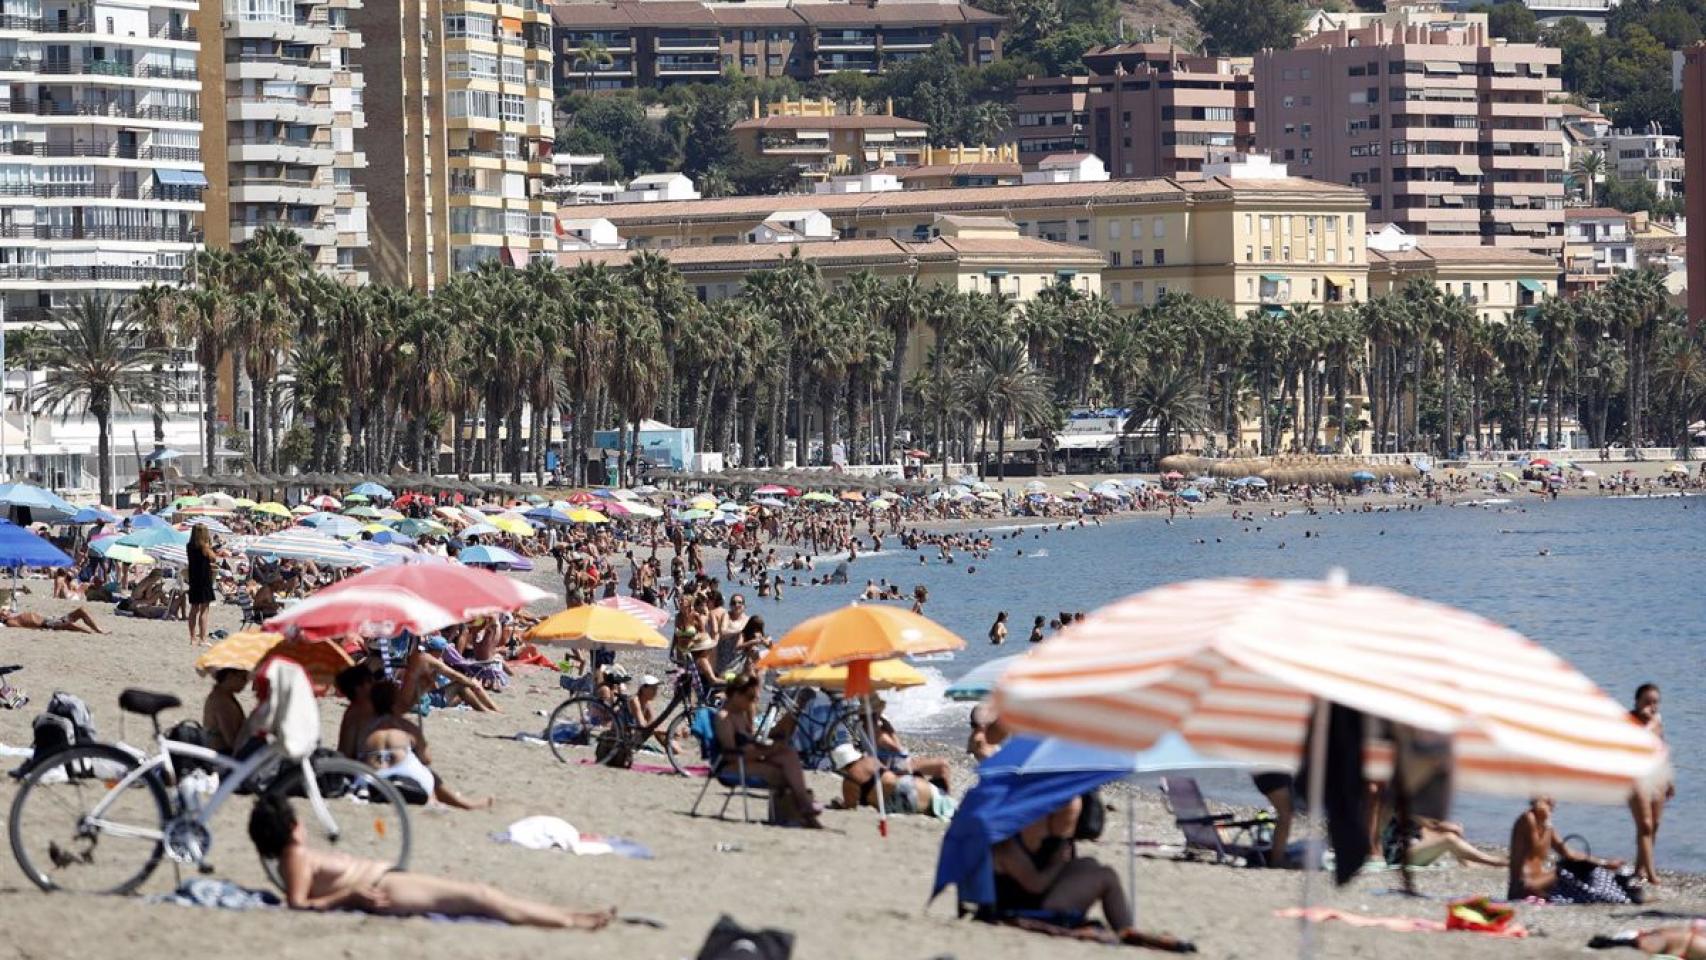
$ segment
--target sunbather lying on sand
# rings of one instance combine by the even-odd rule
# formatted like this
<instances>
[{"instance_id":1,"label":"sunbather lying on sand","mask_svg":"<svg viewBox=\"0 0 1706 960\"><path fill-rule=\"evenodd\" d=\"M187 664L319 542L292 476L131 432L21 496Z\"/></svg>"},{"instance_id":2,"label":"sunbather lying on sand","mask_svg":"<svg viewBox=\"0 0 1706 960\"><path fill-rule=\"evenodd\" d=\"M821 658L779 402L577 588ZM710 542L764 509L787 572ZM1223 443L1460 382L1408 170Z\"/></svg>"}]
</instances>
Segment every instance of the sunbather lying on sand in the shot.
<instances>
[{"instance_id":1,"label":"sunbather lying on sand","mask_svg":"<svg viewBox=\"0 0 1706 960\"><path fill-rule=\"evenodd\" d=\"M1706 920L1696 919L1685 925L1668 926L1647 931L1621 933L1609 936L1596 936L1589 941L1589 946L1597 949L1628 947L1640 950L1647 954L1674 957L1684 960L1706 960Z\"/></svg>"},{"instance_id":2,"label":"sunbather lying on sand","mask_svg":"<svg viewBox=\"0 0 1706 960\"><path fill-rule=\"evenodd\" d=\"M8 613L0 613L0 623L6 627L101 634L105 632L100 629L85 607L79 607L61 616L48 618L38 613L27 611Z\"/></svg>"},{"instance_id":3,"label":"sunbather lying on sand","mask_svg":"<svg viewBox=\"0 0 1706 960\"><path fill-rule=\"evenodd\" d=\"M832 752L832 762L843 778L842 796L831 804L833 808L850 810L863 806L877 808L876 792L880 783L884 800L884 809L889 813L934 815L947 820L952 814L953 804L946 793L921 774L899 773L878 764L877 760L864 754L852 743L838 745Z\"/></svg>"},{"instance_id":4,"label":"sunbather lying on sand","mask_svg":"<svg viewBox=\"0 0 1706 960\"><path fill-rule=\"evenodd\" d=\"M598 930L612 921L615 911L579 912L517 898L490 887L392 869L382 862L358 858L340 852L309 849L304 833L286 799L265 794L257 799L249 821L249 836L262 857L279 859L288 906L299 909L326 910L346 909L393 916L417 916L434 913L452 917L482 917L511 924L550 928Z\"/></svg>"},{"instance_id":5,"label":"sunbather lying on sand","mask_svg":"<svg viewBox=\"0 0 1706 960\"><path fill-rule=\"evenodd\" d=\"M383 680L371 685L368 690L375 720L363 737L358 759L374 768L381 776L412 782L421 792L457 809L488 809L496 803L494 797L473 801L452 790L431 766L432 761L426 739L419 726L393 712L397 687L393 681Z\"/></svg>"}]
</instances>

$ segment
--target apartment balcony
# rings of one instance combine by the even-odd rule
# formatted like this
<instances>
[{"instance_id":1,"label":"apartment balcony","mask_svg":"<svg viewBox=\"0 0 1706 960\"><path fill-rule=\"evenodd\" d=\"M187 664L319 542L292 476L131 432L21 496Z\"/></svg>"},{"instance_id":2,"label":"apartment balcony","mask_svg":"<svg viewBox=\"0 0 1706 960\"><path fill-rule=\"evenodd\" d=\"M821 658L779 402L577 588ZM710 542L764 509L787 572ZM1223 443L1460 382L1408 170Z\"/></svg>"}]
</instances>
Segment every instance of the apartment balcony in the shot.
<instances>
[{"instance_id":1,"label":"apartment balcony","mask_svg":"<svg viewBox=\"0 0 1706 960\"><path fill-rule=\"evenodd\" d=\"M0 280L45 282L54 283L92 283L111 282L144 284L149 283L175 284L183 279L183 268L169 267L109 265L68 265L0 264Z\"/></svg>"},{"instance_id":2,"label":"apartment balcony","mask_svg":"<svg viewBox=\"0 0 1706 960\"><path fill-rule=\"evenodd\" d=\"M821 32L815 37L814 48L819 51L852 51L859 52L870 51L874 52L877 46L877 37L874 31L847 31L843 32Z\"/></svg>"},{"instance_id":3,"label":"apartment balcony","mask_svg":"<svg viewBox=\"0 0 1706 960\"><path fill-rule=\"evenodd\" d=\"M720 38L715 35L705 36L661 35L654 38L653 50L659 54L676 53L705 53L720 54L721 50Z\"/></svg>"},{"instance_id":4,"label":"apartment balcony","mask_svg":"<svg viewBox=\"0 0 1706 960\"><path fill-rule=\"evenodd\" d=\"M882 45L885 50L928 50L942 38L938 31L887 31L882 36ZM824 49L823 45L820 41L817 48Z\"/></svg>"},{"instance_id":5,"label":"apartment balcony","mask_svg":"<svg viewBox=\"0 0 1706 960\"><path fill-rule=\"evenodd\" d=\"M228 37L246 39L273 39L320 46L330 44L334 32L328 24L269 18L228 18L224 19L224 27Z\"/></svg>"},{"instance_id":6,"label":"apartment balcony","mask_svg":"<svg viewBox=\"0 0 1706 960\"><path fill-rule=\"evenodd\" d=\"M228 157L231 162L263 162L313 166L328 166L333 164L338 154L331 146L306 142L301 143L285 142L249 142L235 141L228 144Z\"/></svg>"},{"instance_id":7,"label":"apartment balcony","mask_svg":"<svg viewBox=\"0 0 1706 960\"><path fill-rule=\"evenodd\" d=\"M826 55L821 54L814 60L819 74L847 71L869 73L878 73L879 65L875 56L852 56L840 54Z\"/></svg>"},{"instance_id":8,"label":"apartment balcony","mask_svg":"<svg viewBox=\"0 0 1706 960\"><path fill-rule=\"evenodd\" d=\"M167 25L154 25L143 35L109 33L100 28L105 25L97 19L61 17L33 17L7 14L0 16L0 32L19 32L52 35L98 35L122 42L147 39L194 43L197 39L197 30L192 27L174 27Z\"/></svg>"},{"instance_id":9,"label":"apartment balcony","mask_svg":"<svg viewBox=\"0 0 1706 960\"><path fill-rule=\"evenodd\" d=\"M144 161L200 162L201 156L199 148L123 144L112 142L91 142L57 143L28 140L0 141L0 155L54 158L101 158Z\"/></svg>"},{"instance_id":10,"label":"apartment balcony","mask_svg":"<svg viewBox=\"0 0 1706 960\"><path fill-rule=\"evenodd\" d=\"M119 184L73 183L28 183L24 184L0 184L0 199L51 200L117 200L200 203L202 199L202 188L151 184L128 187Z\"/></svg>"},{"instance_id":11,"label":"apartment balcony","mask_svg":"<svg viewBox=\"0 0 1706 960\"><path fill-rule=\"evenodd\" d=\"M230 80L286 80L316 86L326 86L333 82L333 70L323 63L295 58L248 56L226 64L225 75Z\"/></svg>"},{"instance_id":12,"label":"apartment balcony","mask_svg":"<svg viewBox=\"0 0 1706 960\"><path fill-rule=\"evenodd\" d=\"M233 220L230 225L233 242L242 242L254 239L261 230L271 227L291 230L299 235L304 245L312 247L330 246L336 243L337 234L334 225L311 222L301 222L281 218L271 219Z\"/></svg>"},{"instance_id":13,"label":"apartment balcony","mask_svg":"<svg viewBox=\"0 0 1706 960\"><path fill-rule=\"evenodd\" d=\"M246 203L300 206L330 206L335 202L336 190L330 183L321 186L309 181L279 179L246 178L232 181L229 190L231 204Z\"/></svg>"},{"instance_id":14,"label":"apartment balcony","mask_svg":"<svg viewBox=\"0 0 1706 960\"><path fill-rule=\"evenodd\" d=\"M760 152L767 155L794 156L820 155L831 152L831 147L826 138L817 139L809 138L789 138L773 137L760 140Z\"/></svg>"},{"instance_id":15,"label":"apartment balcony","mask_svg":"<svg viewBox=\"0 0 1706 960\"><path fill-rule=\"evenodd\" d=\"M329 126L333 123L334 112L329 104L309 103L294 97L243 96L227 98L227 120L232 121L272 121L313 126Z\"/></svg>"},{"instance_id":16,"label":"apartment balcony","mask_svg":"<svg viewBox=\"0 0 1706 960\"><path fill-rule=\"evenodd\" d=\"M717 56L697 57L687 57L659 56L656 61L655 68L657 75L661 77L692 76L719 76L722 70L721 60Z\"/></svg>"},{"instance_id":17,"label":"apartment balcony","mask_svg":"<svg viewBox=\"0 0 1706 960\"><path fill-rule=\"evenodd\" d=\"M150 64L100 60L48 60L36 58L0 57L0 73L15 73L33 76L67 76L151 80L163 80L196 82L198 78L197 70L164 67Z\"/></svg>"},{"instance_id":18,"label":"apartment balcony","mask_svg":"<svg viewBox=\"0 0 1706 960\"><path fill-rule=\"evenodd\" d=\"M199 108L155 106L127 106L110 102L63 101L40 99L12 98L5 106L5 112L42 117L65 118L95 118L194 123L201 121Z\"/></svg>"},{"instance_id":19,"label":"apartment balcony","mask_svg":"<svg viewBox=\"0 0 1706 960\"><path fill-rule=\"evenodd\" d=\"M33 226L9 225L0 229L0 237L28 237L43 241L113 241L122 242L199 244L205 241L202 230L187 230L161 228L107 225L66 226L37 224Z\"/></svg>"}]
</instances>

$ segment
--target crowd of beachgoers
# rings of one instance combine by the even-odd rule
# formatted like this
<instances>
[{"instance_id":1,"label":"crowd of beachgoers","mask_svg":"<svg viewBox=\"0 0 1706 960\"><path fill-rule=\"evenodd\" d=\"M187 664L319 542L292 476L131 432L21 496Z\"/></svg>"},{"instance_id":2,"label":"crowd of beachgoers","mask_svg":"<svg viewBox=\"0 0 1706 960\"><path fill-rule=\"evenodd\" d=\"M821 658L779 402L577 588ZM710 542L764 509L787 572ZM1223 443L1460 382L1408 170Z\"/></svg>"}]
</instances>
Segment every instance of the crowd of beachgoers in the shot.
<instances>
[{"instance_id":1,"label":"crowd of beachgoers","mask_svg":"<svg viewBox=\"0 0 1706 960\"><path fill-rule=\"evenodd\" d=\"M869 727L836 744L816 742L804 727L815 716L798 686L779 686L764 659L778 645L792 592L813 587L846 590L846 600L929 614L926 590L858 576L860 556L905 550L924 564L984 564L1025 551L1002 543L1021 525L1058 536L1092 525L1152 515L1174 522L1228 515L1234 522L1590 495L1662 497L1706 488L1701 471L1652 465L1619 471L1538 460L1494 472L1439 471L1403 481L1375 472L1348 488L1182 476L990 481L967 476L913 493L826 481L812 489L782 483L542 490L523 496L433 496L371 484L270 499L187 493L126 512L97 507L17 518L64 553L66 564L19 571L21 587L0 623L24 630L160 637L152 622L181 625L192 656L206 657L245 632L291 634L299 612L340 584L396 567L484 569L549 588L552 599L494 610L419 634L361 629L320 637L344 656L321 702L338 731L324 746L374 768L426 806L483 815L504 802L507 783L465 763L439 764L440 753L466 754L468 731L425 721L428 715L513 717L526 736L618 777L662 763L664 729L631 750L612 750L595 719L542 727L528 719L567 687L650 731L679 696L705 717L691 774L716 778L733 759L769 799L766 820L781 826L846 828L845 811L878 809L926 823L951 819L981 763L997 754L1009 735L990 703L974 708L964 747L927 752L883 718L882 697L870 695ZM1455 823L1397 811L1379 786L1368 788L1364 850L1380 870L1454 863L1500 869L1454 885L1520 904L1645 904L1666 884L1653 855L1669 787L1630 797L1639 856L1627 865L1566 843L1549 798L1536 797L1518 812L1507 849L1478 848ZM1025 931L1169 950L1191 950L1189 940L1148 930L1130 908L1130 877L1091 855L1113 843L1115 797L1075 796L990 847L995 897L979 915ZM400 915L475 915L522 926L600 929L621 918L642 927L653 904L563 908L558 895L486 886L493 874L435 877L309 846L289 805L262 796L248 813L248 832L259 853L283 863L287 907ZM1238 821L1248 838L1217 837L1208 859L1296 869L1303 857L1292 822L1302 809L1289 774L1254 778L1273 809ZM267 734L252 692L267 660L219 666L214 656L199 721L209 747L238 756ZM616 656L589 634L559 645L552 612L595 607L632 618L658 635ZM1689 927L1602 932L1601 944L1706 958ZM1044 641L1085 613L1053 610L1028 624L991 623L988 642ZM1661 733L1659 688L1648 683L1632 695L1631 718ZM1512 918L1484 902L1470 926L1500 932ZM1189 830L1163 848L1203 856ZM825 684L814 708L839 702L839 686ZM1214 936L1186 923L1184 931L1217 953Z\"/></svg>"}]
</instances>

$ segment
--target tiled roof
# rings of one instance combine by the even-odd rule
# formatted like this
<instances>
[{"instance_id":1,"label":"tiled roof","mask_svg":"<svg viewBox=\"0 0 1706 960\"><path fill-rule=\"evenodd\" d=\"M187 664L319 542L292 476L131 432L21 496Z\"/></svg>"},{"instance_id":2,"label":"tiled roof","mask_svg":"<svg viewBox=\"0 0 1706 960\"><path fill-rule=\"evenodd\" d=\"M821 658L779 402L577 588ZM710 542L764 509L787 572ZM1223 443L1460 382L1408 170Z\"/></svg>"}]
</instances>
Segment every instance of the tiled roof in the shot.
<instances>
[{"instance_id":1,"label":"tiled roof","mask_svg":"<svg viewBox=\"0 0 1706 960\"><path fill-rule=\"evenodd\" d=\"M962 176L1000 176L1017 177L1022 175L1023 169L1021 163L1001 161L976 161L954 164L934 164L895 168L891 171L901 180Z\"/></svg>"},{"instance_id":2,"label":"tiled roof","mask_svg":"<svg viewBox=\"0 0 1706 960\"><path fill-rule=\"evenodd\" d=\"M864 115L837 115L825 117L769 116L755 119L749 118L738 121L733 126L734 130L751 129L815 129L836 130L865 129L927 130L928 124L907 118L868 114Z\"/></svg>"},{"instance_id":3,"label":"tiled roof","mask_svg":"<svg viewBox=\"0 0 1706 960\"><path fill-rule=\"evenodd\" d=\"M923 242L907 242L890 239L858 239L781 244L701 245L651 250L681 268L723 268L731 270L755 269L774 265L798 251L803 258L827 265L954 261L966 256L981 259L1005 257L1047 261L1058 266L1098 267L1105 263L1101 254L1091 248L1023 237L977 240L945 237ZM635 251L562 251L557 259L560 265L571 267L588 262L614 266L626 264Z\"/></svg>"},{"instance_id":4,"label":"tiled roof","mask_svg":"<svg viewBox=\"0 0 1706 960\"><path fill-rule=\"evenodd\" d=\"M1396 265L1438 263L1482 265L1493 268L1507 266L1556 272L1557 263L1552 257L1519 249L1471 244L1419 246L1411 250L1395 251L1382 251L1371 249L1367 251L1371 267L1384 262Z\"/></svg>"},{"instance_id":5,"label":"tiled roof","mask_svg":"<svg viewBox=\"0 0 1706 960\"><path fill-rule=\"evenodd\" d=\"M1594 207L1590 208L1566 208L1565 215L1566 220L1583 219L1627 219L1630 214L1609 207Z\"/></svg>"}]
</instances>

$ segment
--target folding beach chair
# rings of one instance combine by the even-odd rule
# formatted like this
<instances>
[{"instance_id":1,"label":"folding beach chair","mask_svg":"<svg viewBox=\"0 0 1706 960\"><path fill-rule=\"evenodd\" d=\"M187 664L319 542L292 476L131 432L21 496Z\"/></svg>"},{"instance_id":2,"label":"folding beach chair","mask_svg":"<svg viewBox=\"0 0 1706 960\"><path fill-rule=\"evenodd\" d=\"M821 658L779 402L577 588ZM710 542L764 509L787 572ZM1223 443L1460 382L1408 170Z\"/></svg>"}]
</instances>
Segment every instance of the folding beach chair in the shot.
<instances>
[{"instance_id":1,"label":"folding beach chair","mask_svg":"<svg viewBox=\"0 0 1706 960\"><path fill-rule=\"evenodd\" d=\"M760 795L767 801L766 822L774 822L776 818L776 802L779 791L763 778L748 777L743 754L722 755L717 746L713 721L714 713L710 707L701 706L694 709L689 728L698 741L703 755L710 767L710 773L690 812L690 816L696 817L706 795L714 784L724 789L723 802L718 814L718 819L726 819L727 809L737 793L742 801L743 822L750 823L749 800Z\"/></svg>"},{"instance_id":2,"label":"folding beach chair","mask_svg":"<svg viewBox=\"0 0 1706 960\"><path fill-rule=\"evenodd\" d=\"M1197 851L1212 853L1216 863L1230 863L1240 860L1250 867L1266 867L1272 841L1261 836L1272 828L1272 821L1267 819L1239 820L1232 814L1215 814L1211 812L1197 782L1192 777L1162 778L1161 787L1175 818L1175 822L1185 837L1185 856L1192 859ZM1227 831L1232 834L1232 843L1226 839Z\"/></svg>"}]
</instances>

